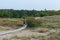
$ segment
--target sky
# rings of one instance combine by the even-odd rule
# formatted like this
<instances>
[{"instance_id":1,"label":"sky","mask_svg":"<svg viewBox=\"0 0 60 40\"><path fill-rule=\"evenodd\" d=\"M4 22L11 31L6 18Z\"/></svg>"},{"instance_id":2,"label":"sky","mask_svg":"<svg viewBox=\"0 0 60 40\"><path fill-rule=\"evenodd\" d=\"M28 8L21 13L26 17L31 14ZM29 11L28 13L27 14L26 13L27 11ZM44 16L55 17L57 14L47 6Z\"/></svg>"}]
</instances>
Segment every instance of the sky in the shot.
<instances>
[{"instance_id":1,"label":"sky","mask_svg":"<svg viewBox=\"0 0 60 40\"><path fill-rule=\"evenodd\" d=\"M22 10L20 9L29 10L34 10L32 9L39 10L45 10L43 9L52 10L60 10L60 0L0 0L0 9L15 9Z\"/></svg>"}]
</instances>

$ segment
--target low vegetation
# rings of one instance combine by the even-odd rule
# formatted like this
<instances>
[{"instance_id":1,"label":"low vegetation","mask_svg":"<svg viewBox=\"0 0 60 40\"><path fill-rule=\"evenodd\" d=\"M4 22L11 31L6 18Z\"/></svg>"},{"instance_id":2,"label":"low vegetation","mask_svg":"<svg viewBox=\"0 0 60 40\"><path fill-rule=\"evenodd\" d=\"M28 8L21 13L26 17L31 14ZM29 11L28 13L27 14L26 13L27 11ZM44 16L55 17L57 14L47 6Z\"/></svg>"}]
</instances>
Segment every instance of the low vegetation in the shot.
<instances>
[{"instance_id":1,"label":"low vegetation","mask_svg":"<svg viewBox=\"0 0 60 40\"><path fill-rule=\"evenodd\" d=\"M23 20L24 19L26 19L27 27L28 27L25 31L24 29L22 33L20 33L22 32L18 33L17 32L18 36L16 36L9 38L4 38L1 40L60 40L60 34L56 32L59 31L58 29L60 29L60 10L57 11L53 10L45 10L47 9L39 11L35 10L20 10L6 9L0 9L0 30L2 31L7 30L11 29L10 30L14 29L19 28L22 26L23 26ZM46 33L50 33L46 36L41 36L40 33L44 33L42 34ZM28 29L28 28L32 28L32 29ZM20 35L21 37L19 37ZM38 17L40 18L37 18ZM38 19L35 19L36 18ZM34 28L35 29L33 29L33 28ZM58 31L56 31L56 30L57 30ZM54 32L53 33L53 31L54 31ZM15 34L15 35L16 35L17 34ZM9 36L9 35L8 34L8 36ZM11 36L11 35L10 34L10 36ZM21 35L22 35L23 36L21 36ZM5 37L5 36L4 35L4 37ZM22 19L22 18L23 18L23 19Z\"/></svg>"},{"instance_id":2,"label":"low vegetation","mask_svg":"<svg viewBox=\"0 0 60 40\"><path fill-rule=\"evenodd\" d=\"M35 18L33 17L29 17L28 19L27 17L26 23L27 21L28 28L33 28L41 26L42 22L39 20L35 20Z\"/></svg>"},{"instance_id":3,"label":"low vegetation","mask_svg":"<svg viewBox=\"0 0 60 40\"><path fill-rule=\"evenodd\" d=\"M60 36L59 36L54 33L55 34L50 34L50 37L49 37L44 36L46 37L42 36L34 37L36 36L26 37L25 35L25 37L13 36L10 38L4 38L1 40L60 40Z\"/></svg>"},{"instance_id":4,"label":"low vegetation","mask_svg":"<svg viewBox=\"0 0 60 40\"><path fill-rule=\"evenodd\" d=\"M47 28L56 28L54 29L60 28L60 16L58 15L54 15L56 16L50 16L40 17L39 19L35 19L35 17L29 17L26 19L27 25L28 23L28 28L30 28L40 27ZM8 27L17 28L21 27L23 24L23 19L15 18L0 18L0 26L4 26L7 27L8 25ZM18 27L16 27L16 26L17 26Z\"/></svg>"},{"instance_id":5,"label":"low vegetation","mask_svg":"<svg viewBox=\"0 0 60 40\"><path fill-rule=\"evenodd\" d=\"M23 24L23 20L18 18L0 18L0 29L7 29L8 31L9 28L14 29L21 27Z\"/></svg>"},{"instance_id":6,"label":"low vegetation","mask_svg":"<svg viewBox=\"0 0 60 40\"><path fill-rule=\"evenodd\" d=\"M40 17L39 21L40 20L42 21L42 25L43 27L52 28L56 28L54 29L60 28L60 16L58 15L54 15L56 16L50 16Z\"/></svg>"}]
</instances>

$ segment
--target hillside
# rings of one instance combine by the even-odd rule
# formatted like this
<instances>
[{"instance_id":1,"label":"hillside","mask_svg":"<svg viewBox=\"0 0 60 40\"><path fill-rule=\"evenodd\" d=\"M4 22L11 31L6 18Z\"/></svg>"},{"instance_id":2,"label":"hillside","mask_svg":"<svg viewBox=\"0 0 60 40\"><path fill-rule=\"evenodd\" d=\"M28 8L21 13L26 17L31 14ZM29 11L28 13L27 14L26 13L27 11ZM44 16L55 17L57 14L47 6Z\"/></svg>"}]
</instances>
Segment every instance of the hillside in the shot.
<instances>
[{"instance_id":1,"label":"hillside","mask_svg":"<svg viewBox=\"0 0 60 40\"><path fill-rule=\"evenodd\" d=\"M40 19L38 20L42 21L42 25L43 27L52 28L60 28L60 15L56 15L54 16L50 16L40 17Z\"/></svg>"},{"instance_id":2,"label":"hillside","mask_svg":"<svg viewBox=\"0 0 60 40\"><path fill-rule=\"evenodd\" d=\"M39 17L39 19L34 19L37 20L38 20L42 22L42 25L38 27L30 29L28 28L24 30L18 32L5 35L1 36L0 35L0 39L4 40L2 39L11 40L59 40L60 38L60 24L59 26L60 20L60 15L57 15L53 16L49 16ZM35 18L37 17L32 17Z\"/></svg>"}]
</instances>

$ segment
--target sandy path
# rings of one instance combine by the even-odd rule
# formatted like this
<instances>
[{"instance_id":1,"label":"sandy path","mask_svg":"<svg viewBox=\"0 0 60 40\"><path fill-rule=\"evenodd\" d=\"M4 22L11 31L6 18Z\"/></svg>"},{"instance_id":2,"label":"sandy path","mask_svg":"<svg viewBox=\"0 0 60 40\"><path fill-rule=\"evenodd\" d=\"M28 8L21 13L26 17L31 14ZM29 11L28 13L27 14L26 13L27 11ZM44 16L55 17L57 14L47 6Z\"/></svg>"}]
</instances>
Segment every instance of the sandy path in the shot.
<instances>
[{"instance_id":1,"label":"sandy path","mask_svg":"<svg viewBox=\"0 0 60 40\"><path fill-rule=\"evenodd\" d=\"M24 25L24 26L18 29L14 30L6 31L0 32L0 35L3 35L11 33L20 31L26 28L27 26L28 25Z\"/></svg>"}]
</instances>

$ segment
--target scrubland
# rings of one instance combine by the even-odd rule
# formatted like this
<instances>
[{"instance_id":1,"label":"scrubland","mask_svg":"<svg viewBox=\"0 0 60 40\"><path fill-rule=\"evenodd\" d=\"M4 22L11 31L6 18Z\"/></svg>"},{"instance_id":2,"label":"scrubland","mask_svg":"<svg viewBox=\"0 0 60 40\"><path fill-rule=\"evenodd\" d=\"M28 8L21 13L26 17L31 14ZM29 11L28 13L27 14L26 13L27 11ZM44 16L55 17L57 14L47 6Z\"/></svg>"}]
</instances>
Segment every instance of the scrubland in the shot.
<instances>
[{"instance_id":1,"label":"scrubland","mask_svg":"<svg viewBox=\"0 0 60 40\"><path fill-rule=\"evenodd\" d=\"M37 21L40 21L36 23L37 22L33 23L33 20L31 25L33 24L37 24L37 23L41 22L39 27L39 26L38 27L36 26L36 27L33 27L33 26L31 27L31 26L28 25L29 28L27 28L21 31L23 31L15 32L16 33L6 34L6 35L2 35L0 36L0 40L60 40L60 16L59 15L55 15L55 16L44 16L44 17L39 17L39 19L35 19L34 21L37 20ZM0 18L1 20L0 20L0 24L1 26L4 26L3 28L8 28L9 29L10 28L10 31L11 29L20 28L20 26L22 26L23 25L23 23L21 19L15 19L15 18L10 19L10 18ZM36 18L36 17L33 17L33 18ZM5 27L5 26L8 26L8 27ZM31 20L30 23L31 23ZM29 22L28 23L29 23ZM2 27L1 27L2 28ZM33 27L33 28L32 27Z\"/></svg>"}]
</instances>

